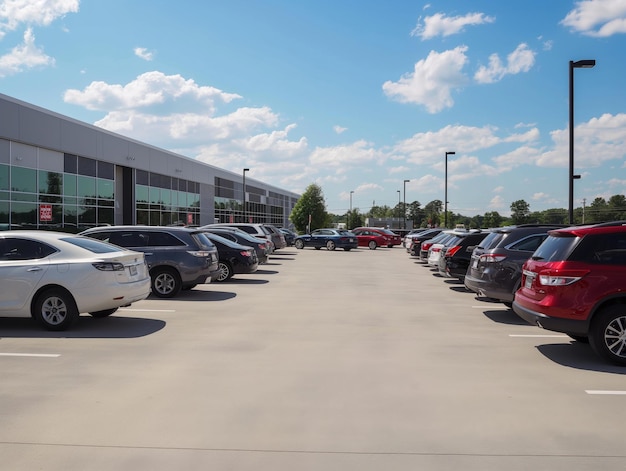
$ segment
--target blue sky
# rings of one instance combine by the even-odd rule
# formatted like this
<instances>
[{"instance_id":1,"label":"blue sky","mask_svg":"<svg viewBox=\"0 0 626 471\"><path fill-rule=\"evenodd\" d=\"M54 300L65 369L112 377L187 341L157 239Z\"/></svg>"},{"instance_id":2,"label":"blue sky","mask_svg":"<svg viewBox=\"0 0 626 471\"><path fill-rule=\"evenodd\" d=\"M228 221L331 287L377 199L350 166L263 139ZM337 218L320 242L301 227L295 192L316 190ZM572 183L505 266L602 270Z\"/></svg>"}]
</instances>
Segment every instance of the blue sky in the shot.
<instances>
[{"instance_id":1,"label":"blue sky","mask_svg":"<svg viewBox=\"0 0 626 471\"><path fill-rule=\"evenodd\" d=\"M329 211L340 215L348 211L351 190L353 207L365 212L374 204L396 206L406 183L406 202L444 200L444 152L457 152L448 159L448 209L469 216L495 210L508 216L511 202L524 198L533 210L568 207L568 61L595 58L595 69L575 69L575 173L583 175L575 184L575 206L592 203L594 198L626 193L626 0L543 1L453 0L428 2L355 0L221 0L120 0L94 1L64 0L0 0L0 92L91 124L236 172L250 167L247 177L300 193L312 182L322 186Z\"/></svg>"}]
</instances>

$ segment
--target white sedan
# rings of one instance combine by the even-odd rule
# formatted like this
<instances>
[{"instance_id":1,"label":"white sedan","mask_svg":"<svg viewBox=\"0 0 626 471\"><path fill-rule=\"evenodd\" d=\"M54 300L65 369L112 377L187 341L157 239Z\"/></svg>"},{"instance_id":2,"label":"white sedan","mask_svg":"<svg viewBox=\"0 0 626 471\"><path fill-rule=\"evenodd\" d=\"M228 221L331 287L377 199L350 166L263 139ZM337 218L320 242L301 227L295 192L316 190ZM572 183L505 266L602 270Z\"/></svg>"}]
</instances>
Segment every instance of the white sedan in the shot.
<instances>
[{"instance_id":1,"label":"white sedan","mask_svg":"<svg viewBox=\"0 0 626 471\"><path fill-rule=\"evenodd\" d=\"M0 317L32 317L49 330L65 330L77 319L80 313L89 313L94 317L105 317L111 315L120 307L146 298L150 292L150 278L143 254L90 238L64 233L31 230L0 232Z\"/></svg>"}]
</instances>

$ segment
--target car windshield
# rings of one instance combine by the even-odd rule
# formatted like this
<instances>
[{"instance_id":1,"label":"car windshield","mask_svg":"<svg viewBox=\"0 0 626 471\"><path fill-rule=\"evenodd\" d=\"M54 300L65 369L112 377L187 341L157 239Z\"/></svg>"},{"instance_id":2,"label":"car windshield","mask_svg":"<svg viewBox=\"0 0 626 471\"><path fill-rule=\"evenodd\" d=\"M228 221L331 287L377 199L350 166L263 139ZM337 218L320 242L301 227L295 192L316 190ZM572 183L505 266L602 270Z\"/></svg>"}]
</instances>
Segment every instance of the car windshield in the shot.
<instances>
[{"instance_id":1,"label":"car windshield","mask_svg":"<svg viewBox=\"0 0 626 471\"><path fill-rule=\"evenodd\" d=\"M115 245L95 239L90 238L86 237L67 237L60 239L66 242L87 250L93 253L112 253L121 251L125 250Z\"/></svg>"}]
</instances>

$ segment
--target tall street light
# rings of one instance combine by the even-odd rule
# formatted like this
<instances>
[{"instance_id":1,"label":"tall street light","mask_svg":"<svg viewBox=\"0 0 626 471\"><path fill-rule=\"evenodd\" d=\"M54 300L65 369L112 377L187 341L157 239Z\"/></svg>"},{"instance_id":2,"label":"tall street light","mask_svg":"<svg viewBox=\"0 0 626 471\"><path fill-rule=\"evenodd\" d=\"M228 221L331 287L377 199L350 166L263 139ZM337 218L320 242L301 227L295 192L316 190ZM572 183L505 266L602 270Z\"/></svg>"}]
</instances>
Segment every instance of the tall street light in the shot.
<instances>
[{"instance_id":1,"label":"tall street light","mask_svg":"<svg viewBox=\"0 0 626 471\"><path fill-rule=\"evenodd\" d=\"M350 192L350 208L348 221L348 225L347 229L349 230L351 229L350 224L352 217L352 195L354 192L352 189Z\"/></svg>"},{"instance_id":2,"label":"tall street light","mask_svg":"<svg viewBox=\"0 0 626 471\"><path fill-rule=\"evenodd\" d=\"M444 206L444 227L447 228L448 222L447 208L448 200L447 192L448 184L448 164L447 166L448 160L448 156L451 155L455 155L455 154L454 150L450 152L445 152L445 183Z\"/></svg>"},{"instance_id":3,"label":"tall street light","mask_svg":"<svg viewBox=\"0 0 626 471\"><path fill-rule=\"evenodd\" d=\"M400 190L397 190L398 196L398 211L400 212L401 205L401 201L400 196L401 198L401 194ZM400 217L400 214L398 214L398 217ZM398 221L398 225L399 227L399 223Z\"/></svg>"},{"instance_id":4,"label":"tall street light","mask_svg":"<svg viewBox=\"0 0 626 471\"><path fill-rule=\"evenodd\" d=\"M410 182L410 180L406 179L404 181L404 189L403 187L404 194L404 198L402 210L403 210L403 229L406 230L406 183Z\"/></svg>"},{"instance_id":5,"label":"tall street light","mask_svg":"<svg viewBox=\"0 0 626 471\"><path fill-rule=\"evenodd\" d=\"M568 207L569 215L569 224L574 224L574 180L580 178L580 175L574 175L574 68L594 68L596 61L594 60L580 60L578 61L569 61L569 203Z\"/></svg>"},{"instance_id":6,"label":"tall street light","mask_svg":"<svg viewBox=\"0 0 626 471\"><path fill-rule=\"evenodd\" d=\"M244 223L247 223L247 214L246 195L246 173L251 169L247 168L243 168L243 207Z\"/></svg>"}]
</instances>

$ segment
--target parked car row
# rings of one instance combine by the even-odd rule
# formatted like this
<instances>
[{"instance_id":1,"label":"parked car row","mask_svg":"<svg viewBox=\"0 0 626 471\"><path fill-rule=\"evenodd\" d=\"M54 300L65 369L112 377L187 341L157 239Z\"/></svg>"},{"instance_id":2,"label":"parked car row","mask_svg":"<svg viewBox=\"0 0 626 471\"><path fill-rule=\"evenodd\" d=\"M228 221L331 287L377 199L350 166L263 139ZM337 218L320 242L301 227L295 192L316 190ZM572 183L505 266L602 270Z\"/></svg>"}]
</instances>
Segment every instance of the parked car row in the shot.
<instances>
[{"instance_id":1,"label":"parked car row","mask_svg":"<svg viewBox=\"0 0 626 471\"><path fill-rule=\"evenodd\" d=\"M162 226L106 226L90 228L77 235L39 230L7 231L0 234L0 315L12 317L32 317L48 330L65 330L77 319L80 313L89 313L94 317L105 317L114 313L118 308L146 298L150 293L159 298L173 298L183 290L189 290L199 284L225 281L237 274L255 273L260 263L266 263L272 251L286 246L283 233L269 225L239 225L233 226L221 225L200 227ZM251 234L261 235L258 230L262 231L262 239Z\"/></svg>"},{"instance_id":2,"label":"parked car row","mask_svg":"<svg viewBox=\"0 0 626 471\"><path fill-rule=\"evenodd\" d=\"M590 344L595 353L609 362L626 366L626 221L616 221L607 223L583 226L525 225L498 228L477 232L468 231L465 236L453 231L442 231L447 235L421 242L421 248L428 246L428 258L419 257L432 266L437 266L440 274L461 279L466 288L482 299L501 301L523 319L541 328L566 334L575 340ZM465 261L459 264L452 262L458 254L464 254ZM438 248L440 256L433 255Z\"/></svg>"},{"instance_id":3,"label":"parked car row","mask_svg":"<svg viewBox=\"0 0 626 471\"><path fill-rule=\"evenodd\" d=\"M400 236L387 228L363 227L359 227L349 231L344 229L325 228L317 229L308 234L297 236L294 240L294 244L296 248L301 249L307 247L312 247L319 250L324 247L331 251L340 248L349 251L358 247L367 247L371 250L381 247L393 248L394 246L403 244Z\"/></svg>"}]
</instances>

